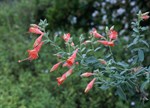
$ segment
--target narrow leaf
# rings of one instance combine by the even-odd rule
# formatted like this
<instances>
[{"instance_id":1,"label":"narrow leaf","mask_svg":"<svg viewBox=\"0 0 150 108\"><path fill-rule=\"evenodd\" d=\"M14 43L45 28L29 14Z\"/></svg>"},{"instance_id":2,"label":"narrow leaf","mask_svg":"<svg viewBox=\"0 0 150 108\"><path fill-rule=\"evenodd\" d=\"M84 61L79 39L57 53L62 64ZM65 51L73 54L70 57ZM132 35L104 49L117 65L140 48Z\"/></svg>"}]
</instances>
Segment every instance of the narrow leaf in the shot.
<instances>
[{"instance_id":1,"label":"narrow leaf","mask_svg":"<svg viewBox=\"0 0 150 108\"><path fill-rule=\"evenodd\" d=\"M144 44L149 48L149 44L144 40L140 40L140 42Z\"/></svg>"},{"instance_id":2,"label":"narrow leaf","mask_svg":"<svg viewBox=\"0 0 150 108\"><path fill-rule=\"evenodd\" d=\"M126 97L126 96L122 88L120 87L122 86L118 86L117 89L116 93L121 99L126 100L127 100Z\"/></svg>"},{"instance_id":3,"label":"narrow leaf","mask_svg":"<svg viewBox=\"0 0 150 108\"><path fill-rule=\"evenodd\" d=\"M140 62L142 62L144 59L144 54L143 50L139 49L141 50L138 50L138 57Z\"/></svg>"}]
</instances>

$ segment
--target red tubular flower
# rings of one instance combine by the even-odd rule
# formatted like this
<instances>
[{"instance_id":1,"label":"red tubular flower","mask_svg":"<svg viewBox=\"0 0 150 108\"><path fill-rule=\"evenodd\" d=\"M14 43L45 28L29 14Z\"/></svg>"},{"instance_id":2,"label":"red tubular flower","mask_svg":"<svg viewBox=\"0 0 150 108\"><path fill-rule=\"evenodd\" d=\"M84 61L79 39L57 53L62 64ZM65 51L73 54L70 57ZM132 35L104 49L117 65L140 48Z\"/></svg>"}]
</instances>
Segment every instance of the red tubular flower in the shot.
<instances>
[{"instance_id":1,"label":"red tubular flower","mask_svg":"<svg viewBox=\"0 0 150 108\"><path fill-rule=\"evenodd\" d=\"M91 89L92 89L93 86L96 79L95 77L87 86L84 92L86 93Z\"/></svg>"},{"instance_id":2,"label":"red tubular flower","mask_svg":"<svg viewBox=\"0 0 150 108\"><path fill-rule=\"evenodd\" d=\"M59 62L53 66L50 71L51 72L52 72L58 69L58 68L62 62Z\"/></svg>"},{"instance_id":3,"label":"red tubular flower","mask_svg":"<svg viewBox=\"0 0 150 108\"><path fill-rule=\"evenodd\" d=\"M28 58L29 60L33 60L38 58L38 52L34 49L32 50L27 50L28 54L29 52L29 57Z\"/></svg>"},{"instance_id":4,"label":"red tubular flower","mask_svg":"<svg viewBox=\"0 0 150 108\"><path fill-rule=\"evenodd\" d=\"M108 45L108 41L106 41L98 40L98 42L102 44L107 46Z\"/></svg>"},{"instance_id":5,"label":"red tubular flower","mask_svg":"<svg viewBox=\"0 0 150 108\"><path fill-rule=\"evenodd\" d=\"M149 12L146 12L141 14L141 18L142 20L146 20L150 18L149 14L148 16Z\"/></svg>"},{"instance_id":6,"label":"red tubular flower","mask_svg":"<svg viewBox=\"0 0 150 108\"><path fill-rule=\"evenodd\" d=\"M67 67L69 68L73 65L69 65L66 61L63 65L63 67Z\"/></svg>"},{"instance_id":7,"label":"red tubular flower","mask_svg":"<svg viewBox=\"0 0 150 108\"><path fill-rule=\"evenodd\" d=\"M78 49L76 49L72 55L68 58L66 62L67 64L67 66L72 66L76 58L76 55L78 51Z\"/></svg>"},{"instance_id":8,"label":"red tubular flower","mask_svg":"<svg viewBox=\"0 0 150 108\"><path fill-rule=\"evenodd\" d=\"M73 71L73 68L70 69L63 75L67 77L71 75Z\"/></svg>"},{"instance_id":9,"label":"red tubular flower","mask_svg":"<svg viewBox=\"0 0 150 108\"><path fill-rule=\"evenodd\" d=\"M26 58L22 60L18 60L19 63L26 60L30 60L31 61L38 58L38 54L37 50L33 49L34 50L27 50L28 54L28 58Z\"/></svg>"},{"instance_id":10,"label":"red tubular flower","mask_svg":"<svg viewBox=\"0 0 150 108\"><path fill-rule=\"evenodd\" d=\"M103 38L103 36L99 34L95 28L94 28L91 33L95 38Z\"/></svg>"},{"instance_id":11,"label":"red tubular flower","mask_svg":"<svg viewBox=\"0 0 150 108\"><path fill-rule=\"evenodd\" d=\"M146 20L150 18L150 16L146 15L142 15L141 18L142 20Z\"/></svg>"},{"instance_id":12,"label":"red tubular flower","mask_svg":"<svg viewBox=\"0 0 150 108\"><path fill-rule=\"evenodd\" d=\"M43 33L39 28L35 27L30 27L29 30L30 33L40 34L44 34Z\"/></svg>"},{"instance_id":13,"label":"red tubular flower","mask_svg":"<svg viewBox=\"0 0 150 108\"><path fill-rule=\"evenodd\" d=\"M67 77L71 75L73 71L72 67L71 69L70 69L60 77L56 78L58 83L58 85L60 85L65 81Z\"/></svg>"},{"instance_id":14,"label":"red tubular flower","mask_svg":"<svg viewBox=\"0 0 150 108\"><path fill-rule=\"evenodd\" d=\"M35 41L33 46L34 48L38 46L42 41L42 38L44 34L41 34Z\"/></svg>"},{"instance_id":15,"label":"red tubular flower","mask_svg":"<svg viewBox=\"0 0 150 108\"><path fill-rule=\"evenodd\" d=\"M93 73L91 72L86 72L80 75L82 77L89 77L93 75Z\"/></svg>"},{"instance_id":16,"label":"red tubular flower","mask_svg":"<svg viewBox=\"0 0 150 108\"><path fill-rule=\"evenodd\" d=\"M63 35L63 39L67 42L69 41L70 37L70 33L65 34Z\"/></svg>"},{"instance_id":17,"label":"red tubular flower","mask_svg":"<svg viewBox=\"0 0 150 108\"><path fill-rule=\"evenodd\" d=\"M26 60L30 60L30 61L34 60L38 58L38 52L40 51L41 47L44 42L41 42L39 45L32 50L27 50L29 57L25 59L21 60L18 60L19 63Z\"/></svg>"},{"instance_id":18,"label":"red tubular flower","mask_svg":"<svg viewBox=\"0 0 150 108\"><path fill-rule=\"evenodd\" d=\"M109 34L109 38L112 39L116 40L118 36L118 33L114 30L110 30Z\"/></svg>"},{"instance_id":19,"label":"red tubular flower","mask_svg":"<svg viewBox=\"0 0 150 108\"><path fill-rule=\"evenodd\" d=\"M65 81L66 77L65 76L63 77L59 77L55 79L57 79L58 87L60 85Z\"/></svg>"},{"instance_id":20,"label":"red tubular flower","mask_svg":"<svg viewBox=\"0 0 150 108\"><path fill-rule=\"evenodd\" d=\"M98 42L106 46L114 46L114 42L112 41L108 42L110 41L106 41L98 40Z\"/></svg>"},{"instance_id":21,"label":"red tubular flower","mask_svg":"<svg viewBox=\"0 0 150 108\"><path fill-rule=\"evenodd\" d=\"M113 41L109 41L111 42L108 42L108 46L114 46L114 42Z\"/></svg>"},{"instance_id":22,"label":"red tubular flower","mask_svg":"<svg viewBox=\"0 0 150 108\"><path fill-rule=\"evenodd\" d=\"M42 46L44 42L40 42L41 43L37 44L39 45L34 48L38 53L40 51L41 47Z\"/></svg>"}]
</instances>

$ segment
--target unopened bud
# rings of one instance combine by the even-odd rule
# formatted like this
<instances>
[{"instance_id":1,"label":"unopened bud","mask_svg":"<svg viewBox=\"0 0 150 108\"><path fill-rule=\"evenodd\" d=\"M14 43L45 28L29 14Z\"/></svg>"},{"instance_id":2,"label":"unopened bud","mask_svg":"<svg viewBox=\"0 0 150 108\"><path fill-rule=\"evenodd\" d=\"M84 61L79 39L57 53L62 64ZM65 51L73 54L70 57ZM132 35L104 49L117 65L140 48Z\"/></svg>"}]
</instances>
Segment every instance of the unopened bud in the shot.
<instances>
[{"instance_id":1,"label":"unopened bud","mask_svg":"<svg viewBox=\"0 0 150 108\"><path fill-rule=\"evenodd\" d=\"M146 13L142 13L142 17L144 15L148 15L150 13L148 12L144 12Z\"/></svg>"},{"instance_id":2,"label":"unopened bud","mask_svg":"<svg viewBox=\"0 0 150 108\"><path fill-rule=\"evenodd\" d=\"M99 59L100 63L106 65L108 63L103 59Z\"/></svg>"},{"instance_id":3,"label":"unopened bud","mask_svg":"<svg viewBox=\"0 0 150 108\"><path fill-rule=\"evenodd\" d=\"M112 27L111 25L110 31L114 29L114 24Z\"/></svg>"}]
</instances>

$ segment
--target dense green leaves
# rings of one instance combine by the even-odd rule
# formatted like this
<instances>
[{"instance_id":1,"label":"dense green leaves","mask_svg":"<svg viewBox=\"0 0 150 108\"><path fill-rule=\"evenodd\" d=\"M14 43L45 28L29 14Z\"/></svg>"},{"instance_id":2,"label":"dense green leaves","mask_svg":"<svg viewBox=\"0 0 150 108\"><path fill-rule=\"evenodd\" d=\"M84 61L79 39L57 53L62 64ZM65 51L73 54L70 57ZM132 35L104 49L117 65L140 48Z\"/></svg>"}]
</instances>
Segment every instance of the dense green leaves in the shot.
<instances>
[{"instance_id":1,"label":"dense green leaves","mask_svg":"<svg viewBox=\"0 0 150 108\"><path fill-rule=\"evenodd\" d=\"M84 59L84 63L90 67L92 67L96 69L97 68L100 66L100 62L93 56L89 57L88 57Z\"/></svg>"},{"instance_id":2,"label":"dense green leaves","mask_svg":"<svg viewBox=\"0 0 150 108\"><path fill-rule=\"evenodd\" d=\"M126 98L127 100L126 95L120 85L119 87L118 85L117 89L116 94L119 95L120 98L124 100L126 100Z\"/></svg>"}]
</instances>

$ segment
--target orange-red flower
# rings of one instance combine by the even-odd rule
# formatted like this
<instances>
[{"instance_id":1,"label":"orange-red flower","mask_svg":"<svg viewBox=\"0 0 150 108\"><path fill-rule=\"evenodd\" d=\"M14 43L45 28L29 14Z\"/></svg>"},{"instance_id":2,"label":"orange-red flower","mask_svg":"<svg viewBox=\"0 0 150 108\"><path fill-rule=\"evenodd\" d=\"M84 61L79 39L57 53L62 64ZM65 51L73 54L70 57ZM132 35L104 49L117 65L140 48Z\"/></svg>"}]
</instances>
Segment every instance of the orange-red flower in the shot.
<instances>
[{"instance_id":1,"label":"orange-red flower","mask_svg":"<svg viewBox=\"0 0 150 108\"><path fill-rule=\"evenodd\" d=\"M108 42L108 46L114 46L114 42L113 41L109 41L111 42Z\"/></svg>"},{"instance_id":2,"label":"orange-red flower","mask_svg":"<svg viewBox=\"0 0 150 108\"><path fill-rule=\"evenodd\" d=\"M80 75L82 77L89 77L93 75L93 73L91 72L86 72Z\"/></svg>"},{"instance_id":3,"label":"orange-red flower","mask_svg":"<svg viewBox=\"0 0 150 108\"><path fill-rule=\"evenodd\" d=\"M50 71L51 72L52 72L58 69L58 68L62 62L59 62L53 66Z\"/></svg>"},{"instance_id":4,"label":"orange-red flower","mask_svg":"<svg viewBox=\"0 0 150 108\"><path fill-rule=\"evenodd\" d=\"M144 12L146 13L141 14L141 18L142 20L146 20L150 18L149 14L148 16L149 12Z\"/></svg>"},{"instance_id":5,"label":"orange-red flower","mask_svg":"<svg viewBox=\"0 0 150 108\"><path fill-rule=\"evenodd\" d=\"M108 41L98 40L98 42L106 46L114 46L114 42L112 41Z\"/></svg>"},{"instance_id":6,"label":"orange-red flower","mask_svg":"<svg viewBox=\"0 0 150 108\"><path fill-rule=\"evenodd\" d=\"M28 59L31 60L37 59L38 57L38 52L34 49L32 50L27 50L27 51L29 55Z\"/></svg>"},{"instance_id":7,"label":"orange-red flower","mask_svg":"<svg viewBox=\"0 0 150 108\"><path fill-rule=\"evenodd\" d=\"M30 33L40 34L44 34L43 33L39 28L35 27L30 27L29 30Z\"/></svg>"},{"instance_id":8,"label":"orange-red flower","mask_svg":"<svg viewBox=\"0 0 150 108\"><path fill-rule=\"evenodd\" d=\"M38 46L42 41L42 38L44 34L41 34L35 41L33 46L34 48Z\"/></svg>"},{"instance_id":9,"label":"orange-red flower","mask_svg":"<svg viewBox=\"0 0 150 108\"><path fill-rule=\"evenodd\" d=\"M68 58L66 62L67 64L67 66L72 66L75 61L77 52L78 52L78 49L76 49L72 55Z\"/></svg>"},{"instance_id":10,"label":"orange-red flower","mask_svg":"<svg viewBox=\"0 0 150 108\"><path fill-rule=\"evenodd\" d=\"M40 42L39 45L34 48L37 52L39 52L41 48L41 46L42 46L44 42Z\"/></svg>"},{"instance_id":11,"label":"orange-red flower","mask_svg":"<svg viewBox=\"0 0 150 108\"><path fill-rule=\"evenodd\" d=\"M64 76L62 77L55 78L57 79L58 87L60 85L65 81L66 77Z\"/></svg>"},{"instance_id":12,"label":"orange-red flower","mask_svg":"<svg viewBox=\"0 0 150 108\"><path fill-rule=\"evenodd\" d=\"M38 58L38 52L34 49L32 50L27 50L28 54L28 58L26 58L22 60L18 60L19 63L26 60L30 60L31 61Z\"/></svg>"},{"instance_id":13,"label":"orange-red flower","mask_svg":"<svg viewBox=\"0 0 150 108\"><path fill-rule=\"evenodd\" d=\"M63 39L67 42L69 41L70 37L70 33L65 34L63 35Z\"/></svg>"},{"instance_id":14,"label":"orange-red flower","mask_svg":"<svg viewBox=\"0 0 150 108\"><path fill-rule=\"evenodd\" d=\"M112 39L116 40L118 36L118 33L114 30L110 30L109 34L109 38Z\"/></svg>"},{"instance_id":15,"label":"orange-red flower","mask_svg":"<svg viewBox=\"0 0 150 108\"><path fill-rule=\"evenodd\" d=\"M30 60L30 61L34 60L38 58L38 52L40 51L41 47L44 42L41 42L39 45L32 50L27 50L28 54L28 58L26 58L22 60L18 60L19 63L26 60Z\"/></svg>"},{"instance_id":16,"label":"orange-red flower","mask_svg":"<svg viewBox=\"0 0 150 108\"><path fill-rule=\"evenodd\" d=\"M91 33L95 38L103 38L103 36L97 32L98 31L94 28Z\"/></svg>"},{"instance_id":17,"label":"orange-red flower","mask_svg":"<svg viewBox=\"0 0 150 108\"><path fill-rule=\"evenodd\" d=\"M70 69L60 77L56 78L57 80L58 85L60 85L65 81L67 77L71 75L73 71L73 68Z\"/></svg>"},{"instance_id":18,"label":"orange-red flower","mask_svg":"<svg viewBox=\"0 0 150 108\"><path fill-rule=\"evenodd\" d=\"M150 16L146 15L142 15L141 18L144 20L146 20L150 18Z\"/></svg>"},{"instance_id":19,"label":"orange-red flower","mask_svg":"<svg viewBox=\"0 0 150 108\"><path fill-rule=\"evenodd\" d=\"M70 65L66 62L61 66L70 68L72 65Z\"/></svg>"},{"instance_id":20,"label":"orange-red flower","mask_svg":"<svg viewBox=\"0 0 150 108\"><path fill-rule=\"evenodd\" d=\"M92 89L93 86L96 79L97 78L93 78L93 79L87 86L84 92L86 93L91 89Z\"/></svg>"}]
</instances>

